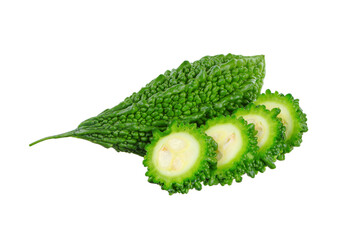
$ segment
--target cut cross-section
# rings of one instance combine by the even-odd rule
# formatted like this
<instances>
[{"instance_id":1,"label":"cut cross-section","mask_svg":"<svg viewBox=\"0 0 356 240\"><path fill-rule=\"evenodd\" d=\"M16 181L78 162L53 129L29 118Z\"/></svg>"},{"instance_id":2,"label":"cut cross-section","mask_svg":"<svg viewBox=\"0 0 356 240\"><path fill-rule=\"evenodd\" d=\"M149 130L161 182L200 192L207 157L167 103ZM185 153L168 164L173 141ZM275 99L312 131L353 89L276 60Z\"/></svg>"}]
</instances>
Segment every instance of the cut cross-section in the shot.
<instances>
[{"instance_id":1,"label":"cut cross-section","mask_svg":"<svg viewBox=\"0 0 356 240\"><path fill-rule=\"evenodd\" d=\"M217 142L218 146L217 161L218 159L218 167L221 167L231 162L241 149L242 145L242 138L241 133L239 128L230 123L224 124L218 124L209 128L206 132L206 134L212 137Z\"/></svg>"},{"instance_id":2,"label":"cut cross-section","mask_svg":"<svg viewBox=\"0 0 356 240\"><path fill-rule=\"evenodd\" d=\"M169 194L178 193L185 193L194 188L198 190L202 188L201 182L212 175L217 166L216 153L217 149L217 145L215 141L204 133L201 129L197 129L195 125L179 124L175 121L165 132L155 131L152 142L146 147L147 153L143 162L147 169L146 176L149 176L148 182L159 184L163 190L167 190Z\"/></svg>"},{"instance_id":3,"label":"cut cross-section","mask_svg":"<svg viewBox=\"0 0 356 240\"><path fill-rule=\"evenodd\" d=\"M217 169L212 177L205 180L204 184L209 185L222 184L220 185L231 184L234 180L239 183L242 179L242 175L247 172L250 175L254 176L253 165L253 160L256 154L257 148L257 140L255 136L253 125L248 125L242 118L238 119L229 116L227 117L219 117L214 119L208 120L206 125L202 127L206 133L216 141L218 145L217 158L218 160Z\"/></svg>"},{"instance_id":4,"label":"cut cross-section","mask_svg":"<svg viewBox=\"0 0 356 240\"><path fill-rule=\"evenodd\" d=\"M265 166L272 168L272 169L276 167L274 163L277 157L283 149L285 128L281 122L277 117L280 111L279 109L267 110L265 106L257 106L253 104L249 104L247 107L238 109L233 113L237 117L242 117L249 123L253 123L257 132L259 150L258 151L258 155L255 160L255 168L256 172L265 172Z\"/></svg>"},{"instance_id":5,"label":"cut cross-section","mask_svg":"<svg viewBox=\"0 0 356 240\"><path fill-rule=\"evenodd\" d=\"M189 134L184 132L176 132L178 133L173 133L159 140L154 148L153 159L158 171L162 174L168 176L178 176L185 173L185 172L189 171L199 157L200 149L199 143L196 138Z\"/></svg>"},{"instance_id":6,"label":"cut cross-section","mask_svg":"<svg viewBox=\"0 0 356 240\"><path fill-rule=\"evenodd\" d=\"M284 146L283 151L277 158L281 160L284 159L284 154L292 151L294 147L299 147L302 141L302 137L303 133L308 131L306 114L301 110L298 99L294 99L291 94L284 95L277 92L272 93L269 89L265 93L260 95L255 102L256 105L264 105L268 109L280 109L280 112L278 116L281 120L283 124L286 128L286 138Z\"/></svg>"},{"instance_id":7,"label":"cut cross-section","mask_svg":"<svg viewBox=\"0 0 356 240\"><path fill-rule=\"evenodd\" d=\"M255 114L248 114L241 116L249 123L253 123L257 132L257 135L258 145L260 148L264 146L268 140L269 134L270 136L270 131L267 120L263 117L259 115Z\"/></svg>"}]
</instances>

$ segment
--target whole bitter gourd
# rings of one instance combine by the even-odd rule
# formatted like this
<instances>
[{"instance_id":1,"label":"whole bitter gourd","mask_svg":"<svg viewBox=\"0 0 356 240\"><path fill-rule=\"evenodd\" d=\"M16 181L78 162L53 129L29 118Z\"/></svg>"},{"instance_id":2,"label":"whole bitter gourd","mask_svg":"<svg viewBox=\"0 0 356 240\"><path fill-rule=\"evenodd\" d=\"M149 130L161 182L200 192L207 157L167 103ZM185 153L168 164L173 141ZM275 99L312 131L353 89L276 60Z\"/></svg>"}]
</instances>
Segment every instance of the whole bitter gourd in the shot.
<instances>
[{"instance_id":1,"label":"whole bitter gourd","mask_svg":"<svg viewBox=\"0 0 356 240\"><path fill-rule=\"evenodd\" d=\"M225 117L221 116L207 121L207 123L201 127L207 135L212 137L218 143L217 158L217 169L211 177L204 180L204 185L214 185L219 184L224 185L226 184L231 185L234 179L237 182L241 182L242 178L241 176L246 173L254 177L254 161L258 148L257 143L257 139L255 135L254 124L249 124L242 118L237 119L236 117L230 116Z\"/></svg>"},{"instance_id":2,"label":"whole bitter gourd","mask_svg":"<svg viewBox=\"0 0 356 240\"><path fill-rule=\"evenodd\" d=\"M277 92L272 93L270 90L266 90L266 92L260 95L255 102L256 105L264 105L268 109L279 108L280 112L278 115L286 129L285 136L285 140L282 153L278 157L279 160L283 160L285 157L285 153L288 153L292 151L294 147L299 147L302 141L302 137L303 133L308 131L306 114L304 113L299 105L299 99L294 99L291 94L284 95Z\"/></svg>"},{"instance_id":3,"label":"whole bitter gourd","mask_svg":"<svg viewBox=\"0 0 356 240\"><path fill-rule=\"evenodd\" d=\"M168 191L170 195L176 193L186 193L191 189L201 190L202 187L201 182L206 179L210 178L217 166L216 153L217 145L213 139L205 134L202 130L197 128L195 124L185 124L174 122L164 132L156 131L153 132L153 139L151 143L146 146L147 152L144 158L143 164L148 168L146 174L150 183L155 183L160 185L162 189Z\"/></svg>"},{"instance_id":4,"label":"whole bitter gourd","mask_svg":"<svg viewBox=\"0 0 356 240\"><path fill-rule=\"evenodd\" d=\"M283 149L284 144L285 132L285 128L280 119L276 116L280 113L280 109L276 108L268 111L264 105L255 106L257 105L251 103L244 108L239 108L232 114L237 117L242 117L249 123L253 123L257 132L258 144L258 154L255 160L255 168L256 172L265 172L265 165L272 169L276 167L274 163L276 159L280 154Z\"/></svg>"},{"instance_id":5,"label":"whole bitter gourd","mask_svg":"<svg viewBox=\"0 0 356 240\"><path fill-rule=\"evenodd\" d=\"M193 63L185 61L177 68L160 75L149 83L138 92L133 94L115 107L106 110L97 116L84 121L74 130L66 133L40 139L30 145L49 139L68 137L74 137L91 141L107 148L112 147L119 152L135 153L143 157L146 152L145 147L152 139L152 130L165 130L173 120L177 120L188 123L195 123L199 126L211 118L221 115L230 115L236 108L244 106L256 99L260 93L265 73L265 64L263 55L249 57L229 54L227 55L207 56Z\"/></svg>"}]
</instances>

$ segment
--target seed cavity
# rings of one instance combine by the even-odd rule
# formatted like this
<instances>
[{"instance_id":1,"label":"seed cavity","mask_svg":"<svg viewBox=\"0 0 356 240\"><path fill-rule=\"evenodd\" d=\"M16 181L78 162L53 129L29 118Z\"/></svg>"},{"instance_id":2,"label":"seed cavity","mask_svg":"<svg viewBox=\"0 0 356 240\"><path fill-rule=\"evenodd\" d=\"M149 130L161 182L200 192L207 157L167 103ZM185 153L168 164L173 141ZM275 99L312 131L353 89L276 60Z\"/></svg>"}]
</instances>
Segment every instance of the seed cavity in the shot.
<instances>
[{"instance_id":1,"label":"seed cavity","mask_svg":"<svg viewBox=\"0 0 356 240\"><path fill-rule=\"evenodd\" d=\"M231 144L232 143L236 140L236 134L234 133L232 133L227 139L224 145L222 146L223 150L226 150Z\"/></svg>"},{"instance_id":2,"label":"seed cavity","mask_svg":"<svg viewBox=\"0 0 356 240\"><path fill-rule=\"evenodd\" d=\"M263 102L263 105L265 105L267 109L271 110L271 109L275 108L279 108L281 112L277 115L281 120L283 124L286 128L286 140L288 140L292 135L295 123L294 122L293 117L290 110L289 110L287 106L282 103L275 102L271 101L266 101L268 102Z\"/></svg>"},{"instance_id":3,"label":"seed cavity","mask_svg":"<svg viewBox=\"0 0 356 240\"><path fill-rule=\"evenodd\" d=\"M230 123L225 123L223 124L218 124L209 128L206 132L211 137L217 142L218 146L217 156L218 164L218 168L224 165L229 163L233 159L234 159L236 155L240 150L242 146L242 139L240 130L234 125Z\"/></svg>"},{"instance_id":4,"label":"seed cavity","mask_svg":"<svg viewBox=\"0 0 356 240\"><path fill-rule=\"evenodd\" d=\"M183 165L183 160L181 156L179 156L175 157L172 161L171 168L171 170L179 170Z\"/></svg>"},{"instance_id":5,"label":"seed cavity","mask_svg":"<svg viewBox=\"0 0 356 240\"><path fill-rule=\"evenodd\" d=\"M168 142L169 147L173 150L175 151L179 151L184 149L187 145L182 139L176 138L171 138Z\"/></svg>"},{"instance_id":6,"label":"seed cavity","mask_svg":"<svg viewBox=\"0 0 356 240\"><path fill-rule=\"evenodd\" d=\"M165 168L169 168L170 164L171 166L172 158L172 154L164 145L159 152L159 163L160 167Z\"/></svg>"},{"instance_id":7,"label":"seed cavity","mask_svg":"<svg viewBox=\"0 0 356 240\"><path fill-rule=\"evenodd\" d=\"M254 114L250 114L242 116L249 124L252 123L253 123L257 132L256 137L257 135L257 138L258 146L261 147L265 144L268 138L269 132L269 127L268 123L265 118L260 115Z\"/></svg>"},{"instance_id":8,"label":"seed cavity","mask_svg":"<svg viewBox=\"0 0 356 240\"><path fill-rule=\"evenodd\" d=\"M183 132L173 133L163 138L158 142L154 151L154 162L156 166L158 171L165 175L170 176L176 176L181 174L189 170L193 166L195 162L198 158L200 151L200 146L198 141L191 135Z\"/></svg>"}]
</instances>

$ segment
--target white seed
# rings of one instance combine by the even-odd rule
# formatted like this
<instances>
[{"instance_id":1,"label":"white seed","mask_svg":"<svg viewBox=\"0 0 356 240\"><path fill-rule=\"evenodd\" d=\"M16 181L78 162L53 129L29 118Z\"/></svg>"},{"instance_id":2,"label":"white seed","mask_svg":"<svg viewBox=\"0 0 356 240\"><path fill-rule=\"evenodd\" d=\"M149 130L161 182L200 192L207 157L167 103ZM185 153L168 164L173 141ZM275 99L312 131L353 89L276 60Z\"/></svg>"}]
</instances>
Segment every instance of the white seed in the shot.
<instances>
[{"instance_id":1,"label":"white seed","mask_svg":"<svg viewBox=\"0 0 356 240\"><path fill-rule=\"evenodd\" d=\"M161 167L165 169L169 168L169 167L171 164L172 159L172 155L170 151L165 147L163 146L159 152L158 160L160 167Z\"/></svg>"},{"instance_id":2,"label":"white seed","mask_svg":"<svg viewBox=\"0 0 356 240\"><path fill-rule=\"evenodd\" d=\"M232 142L234 142L236 136L235 133L232 133L227 139L222 148L223 149L225 150L229 145L231 145Z\"/></svg>"},{"instance_id":3,"label":"white seed","mask_svg":"<svg viewBox=\"0 0 356 240\"><path fill-rule=\"evenodd\" d=\"M183 163L182 159L181 158L177 156L174 160L173 158L171 169L174 170L178 170L182 167Z\"/></svg>"},{"instance_id":4,"label":"white seed","mask_svg":"<svg viewBox=\"0 0 356 240\"><path fill-rule=\"evenodd\" d=\"M177 138L171 138L168 142L169 147L173 150L175 151L179 151L185 148L186 147L186 143L181 139Z\"/></svg>"}]
</instances>

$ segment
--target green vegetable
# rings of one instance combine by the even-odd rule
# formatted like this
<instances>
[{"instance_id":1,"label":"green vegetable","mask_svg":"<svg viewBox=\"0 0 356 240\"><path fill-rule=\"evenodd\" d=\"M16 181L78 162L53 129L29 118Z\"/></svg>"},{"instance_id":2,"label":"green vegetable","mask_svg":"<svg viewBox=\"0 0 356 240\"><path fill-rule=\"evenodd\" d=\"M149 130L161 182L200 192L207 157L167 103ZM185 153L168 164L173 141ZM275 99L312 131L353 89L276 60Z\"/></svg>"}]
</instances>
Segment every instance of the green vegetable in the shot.
<instances>
[{"instance_id":1,"label":"green vegetable","mask_svg":"<svg viewBox=\"0 0 356 240\"><path fill-rule=\"evenodd\" d=\"M279 160L283 160L285 158L284 154L292 151L294 147L300 146L302 141L302 137L303 133L308 131L306 113L305 115L299 105L299 99L294 99L291 94L284 95L277 92L273 93L269 90L267 90L266 93L260 95L255 102L256 105L264 105L268 109L279 108L280 112L278 115L286 129L286 134L285 142L282 153L278 157Z\"/></svg>"},{"instance_id":2,"label":"green vegetable","mask_svg":"<svg viewBox=\"0 0 356 240\"><path fill-rule=\"evenodd\" d=\"M248 57L229 54L227 55L207 56L193 63L183 62L178 68L171 71L167 71L149 83L138 92L133 94L115 107L106 110L97 116L84 121L74 130L66 133L40 139L30 145L49 139L72 137L88 140L108 148L112 147L118 151L134 153L142 156L146 153L145 147L152 139L152 130L165 130L174 119L188 123L195 123L199 126L203 124L209 119L221 115L230 115L236 108L244 106L256 99L260 92L265 74L265 64L263 55Z\"/></svg>"},{"instance_id":3,"label":"green vegetable","mask_svg":"<svg viewBox=\"0 0 356 240\"><path fill-rule=\"evenodd\" d=\"M178 124L174 122L165 132L154 131L152 143L146 146L147 153L144 159L143 163L147 168L146 176L149 176L148 182L159 184L163 190L167 190L170 195L176 193L186 193L191 189L201 190L202 186L201 183L205 178L210 178L217 165L216 155L217 145L212 138L207 136L201 129L197 129L195 125L190 125Z\"/></svg>"},{"instance_id":4,"label":"green vegetable","mask_svg":"<svg viewBox=\"0 0 356 240\"><path fill-rule=\"evenodd\" d=\"M247 125L246 121L241 118L237 119L234 117L229 116L225 117L221 116L207 121L206 125L201 128L218 143L217 159L218 161L217 165L217 169L211 177L205 179L204 184L209 185L221 184L222 185L228 184L229 186L233 181L240 182L242 179L242 175L247 172L249 175L254 176L254 170L253 161L256 155L258 147L257 146L257 139L255 136L255 132L253 124Z\"/></svg>"},{"instance_id":5,"label":"green vegetable","mask_svg":"<svg viewBox=\"0 0 356 240\"><path fill-rule=\"evenodd\" d=\"M280 109L275 108L270 111L266 109L264 105L257 106L251 103L247 107L238 109L233 113L237 117L242 117L249 123L253 123L257 132L258 144L259 148L258 151L258 155L255 160L255 167L257 171L264 172L265 170L265 165L273 169L276 167L274 163L276 158L281 152L283 149L284 144L284 140L285 128L280 120L277 116L280 112Z\"/></svg>"}]
</instances>

